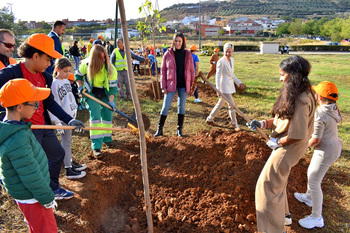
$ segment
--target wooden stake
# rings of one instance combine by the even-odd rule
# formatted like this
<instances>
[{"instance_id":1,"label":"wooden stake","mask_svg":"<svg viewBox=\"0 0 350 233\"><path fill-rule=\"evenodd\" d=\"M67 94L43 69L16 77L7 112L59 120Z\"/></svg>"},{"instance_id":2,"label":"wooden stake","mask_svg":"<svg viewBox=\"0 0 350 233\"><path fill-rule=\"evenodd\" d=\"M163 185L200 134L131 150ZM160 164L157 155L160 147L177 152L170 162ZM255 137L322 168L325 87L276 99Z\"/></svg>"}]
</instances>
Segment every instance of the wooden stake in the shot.
<instances>
[{"instance_id":1,"label":"wooden stake","mask_svg":"<svg viewBox=\"0 0 350 233\"><path fill-rule=\"evenodd\" d=\"M236 107L236 105L223 95L207 78L203 75L202 71L199 71L197 75L198 76L200 77L212 87L224 100L240 114L249 124L251 121L241 110ZM267 135L259 128L256 129L265 140L269 141L269 139Z\"/></svg>"},{"instance_id":2,"label":"wooden stake","mask_svg":"<svg viewBox=\"0 0 350 233\"><path fill-rule=\"evenodd\" d=\"M144 190L146 214L147 220L148 229L148 233L153 233L153 224L152 220L151 207L149 186L148 171L146 149L146 145L145 132L142 114L137 93L135 81L134 79L132 65L131 61L132 61L129 42L127 26L126 22L125 9L123 0L117 0L118 5L119 7L121 23L123 35L123 38L127 60L128 70L128 77L133 101L139 130L140 134L139 133L140 143L140 153L142 170Z\"/></svg>"}]
</instances>

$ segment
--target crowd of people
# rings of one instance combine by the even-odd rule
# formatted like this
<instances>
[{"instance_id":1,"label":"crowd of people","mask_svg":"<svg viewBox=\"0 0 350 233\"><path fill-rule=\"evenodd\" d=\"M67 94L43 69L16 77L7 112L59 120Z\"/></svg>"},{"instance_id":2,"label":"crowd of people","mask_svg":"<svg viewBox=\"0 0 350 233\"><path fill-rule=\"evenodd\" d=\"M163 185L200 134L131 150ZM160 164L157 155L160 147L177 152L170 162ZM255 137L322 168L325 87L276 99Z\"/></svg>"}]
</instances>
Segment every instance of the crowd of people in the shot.
<instances>
[{"instance_id":1,"label":"crowd of people","mask_svg":"<svg viewBox=\"0 0 350 233\"><path fill-rule=\"evenodd\" d=\"M78 179L86 176L86 165L75 162L72 155L72 130L59 128L66 125L73 126L75 131L81 132L86 125L75 118L80 104L85 106L90 114L90 126L106 128L103 130L90 130L91 148L96 159L103 158L102 145L113 148L112 131L107 129L113 127L112 120L118 94L121 100L131 99L127 75L127 61L123 39L118 38L116 48L112 48L109 42L105 43L102 37L90 41L86 51L87 57L80 62L78 53L73 54L75 62L75 76L71 72L73 66L70 60L63 56L62 44L59 38L65 31L65 24L58 20L49 34L33 34L18 47L18 55L25 60L18 63L10 57L16 45L15 36L10 30L0 29L0 99L2 111L0 125L0 179L7 192L15 199L27 222L31 232L57 232L57 226L52 209L57 205L56 200L69 199L75 194L60 187L59 176L62 164L64 164L67 179ZM271 111L273 118L265 120L252 120L248 126L252 131L258 128L273 130L267 143L272 152L262 171L256 184L255 201L258 232L285 232L285 226L292 223L287 197L286 187L291 168L296 165L309 147L314 147L314 153L308 171L308 182L306 193L294 193L296 199L312 208L312 214L298 221L301 226L308 229L325 226L322 211L323 196L321 188L321 182L330 166L340 157L341 145L337 132L337 124L341 122L341 115L336 103L338 99L338 89L333 82L324 82L312 87L308 77L311 69L311 64L301 56L294 55L283 60L280 64L280 80L284 84ZM163 59L159 72L161 76L160 82L164 97L155 137L163 136L163 128L176 93L178 97L177 110L178 117L176 135L182 138L187 96L195 94L192 88L199 60L195 53L197 49L195 45L187 49L185 35L178 31L173 37L172 45L168 48L165 43L162 47ZM236 91L235 84L242 89L244 85L234 74L233 44L227 42L223 47L224 56L220 59L216 48L210 60L211 67L207 78L215 74L217 89L234 104L232 94ZM161 51L150 49L136 53L131 51L132 59L142 62L150 60L157 70L156 59L152 60ZM218 94L219 99L206 120L209 125L216 125L214 119L225 103L224 99ZM229 115L235 130L240 130L234 109L229 104ZM55 133L52 129L30 129L32 125L52 125L59 126ZM109 105L110 109L88 97L84 92ZM72 51L78 51L78 41L73 41ZM81 102L77 100L74 89L82 96Z\"/></svg>"}]
</instances>

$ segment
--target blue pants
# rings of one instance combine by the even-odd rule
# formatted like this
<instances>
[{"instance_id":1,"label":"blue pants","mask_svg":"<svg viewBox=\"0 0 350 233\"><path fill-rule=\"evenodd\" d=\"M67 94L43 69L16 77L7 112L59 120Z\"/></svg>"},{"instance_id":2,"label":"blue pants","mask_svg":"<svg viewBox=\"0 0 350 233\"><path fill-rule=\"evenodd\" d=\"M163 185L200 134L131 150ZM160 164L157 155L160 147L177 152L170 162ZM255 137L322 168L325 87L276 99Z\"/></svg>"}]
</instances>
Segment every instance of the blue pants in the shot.
<instances>
[{"instance_id":1,"label":"blue pants","mask_svg":"<svg viewBox=\"0 0 350 233\"><path fill-rule=\"evenodd\" d=\"M155 75L155 63L152 63L151 67L152 75ZM160 69L157 65L158 74L160 74Z\"/></svg>"},{"instance_id":2,"label":"blue pants","mask_svg":"<svg viewBox=\"0 0 350 233\"><path fill-rule=\"evenodd\" d=\"M60 143L55 133L52 129L36 129L38 130L33 130L33 133L45 152L48 159L49 170L50 176L50 186L53 191L56 191L59 187L59 177L63 160L65 156L65 152Z\"/></svg>"},{"instance_id":3,"label":"blue pants","mask_svg":"<svg viewBox=\"0 0 350 233\"><path fill-rule=\"evenodd\" d=\"M188 93L187 94L186 89L185 87L183 88L177 88L178 94L178 114L185 114L185 105ZM162 109L160 114L163 115L167 116L168 114L168 112L171 106L171 104L176 93L176 91L172 92L168 92L164 97Z\"/></svg>"},{"instance_id":4,"label":"blue pants","mask_svg":"<svg viewBox=\"0 0 350 233\"><path fill-rule=\"evenodd\" d=\"M75 63L75 69L78 70L79 66L80 57L78 56L73 56Z\"/></svg>"}]
</instances>

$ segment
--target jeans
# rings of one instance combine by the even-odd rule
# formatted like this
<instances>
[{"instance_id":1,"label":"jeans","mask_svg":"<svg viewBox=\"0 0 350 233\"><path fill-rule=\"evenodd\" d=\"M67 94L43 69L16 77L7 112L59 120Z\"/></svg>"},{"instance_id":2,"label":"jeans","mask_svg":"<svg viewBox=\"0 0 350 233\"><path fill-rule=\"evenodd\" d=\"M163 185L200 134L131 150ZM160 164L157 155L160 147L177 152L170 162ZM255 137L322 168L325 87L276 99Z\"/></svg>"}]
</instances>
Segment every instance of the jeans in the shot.
<instances>
[{"instance_id":1,"label":"jeans","mask_svg":"<svg viewBox=\"0 0 350 233\"><path fill-rule=\"evenodd\" d=\"M79 63L80 59L78 56L73 56L75 63L75 68L77 71L79 67Z\"/></svg>"},{"instance_id":2,"label":"jeans","mask_svg":"<svg viewBox=\"0 0 350 233\"><path fill-rule=\"evenodd\" d=\"M178 96L178 114L185 114L185 105L188 93L187 94L186 89L185 87L183 88L177 88ZM171 104L176 93L176 91L173 92L166 92L168 93L164 95L164 97L162 109L160 114L166 116L168 115L168 112L171 106Z\"/></svg>"},{"instance_id":3,"label":"jeans","mask_svg":"<svg viewBox=\"0 0 350 233\"><path fill-rule=\"evenodd\" d=\"M45 152L48 159L49 170L50 176L50 186L53 191L56 191L59 187L59 177L63 160L65 156L65 152L60 143L55 133L52 129L35 129L37 130L33 130L33 133Z\"/></svg>"}]
</instances>

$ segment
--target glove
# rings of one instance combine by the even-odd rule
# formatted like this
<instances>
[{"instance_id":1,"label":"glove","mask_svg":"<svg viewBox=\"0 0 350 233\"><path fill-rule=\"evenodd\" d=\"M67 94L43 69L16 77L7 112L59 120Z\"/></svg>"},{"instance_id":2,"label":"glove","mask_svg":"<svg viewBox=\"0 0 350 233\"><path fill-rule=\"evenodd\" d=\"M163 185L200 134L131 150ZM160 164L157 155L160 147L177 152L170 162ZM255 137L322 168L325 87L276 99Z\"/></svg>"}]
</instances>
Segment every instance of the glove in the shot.
<instances>
[{"instance_id":1,"label":"glove","mask_svg":"<svg viewBox=\"0 0 350 233\"><path fill-rule=\"evenodd\" d=\"M42 205L47 209L51 209L49 208L55 209L57 207L57 203L54 199L53 201L47 204Z\"/></svg>"},{"instance_id":2,"label":"glove","mask_svg":"<svg viewBox=\"0 0 350 233\"><path fill-rule=\"evenodd\" d=\"M85 127L85 124L80 121L73 119L70 121L69 121L68 125L70 126L74 126L76 127L74 131L77 132L83 132L83 128Z\"/></svg>"},{"instance_id":3,"label":"glove","mask_svg":"<svg viewBox=\"0 0 350 233\"><path fill-rule=\"evenodd\" d=\"M270 148L274 150L279 147L278 142L276 138L271 137L269 141L266 143L268 146Z\"/></svg>"},{"instance_id":4,"label":"glove","mask_svg":"<svg viewBox=\"0 0 350 233\"><path fill-rule=\"evenodd\" d=\"M254 121L253 119L250 123L246 123L247 126L253 131L257 130L255 129L257 128L261 128L266 129L267 124L266 120L260 121L258 121L254 119Z\"/></svg>"},{"instance_id":5,"label":"glove","mask_svg":"<svg viewBox=\"0 0 350 233\"><path fill-rule=\"evenodd\" d=\"M65 133L64 129L56 129L57 134L62 135ZM56 124L54 125L58 126L62 126L62 123L59 121L58 121L54 123Z\"/></svg>"},{"instance_id":6,"label":"glove","mask_svg":"<svg viewBox=\"0 0 350 233\"><path fill-rule=\"evenodd\" d=\"M114 102L115 101L111 101L107 103L112 107L113 111L118 108L116 106Z\"/></svg>"},{"instance_id":7,"label":"glove","mask_svg":"<svg viewBox=\"0 0 350 233\"><path fill-rule=\"evenodd\" d=\"M78 89L78 94L82 96L83 95L82 91L84 90L83 86L79 86Z\"/></svg>"}]
</instances>

